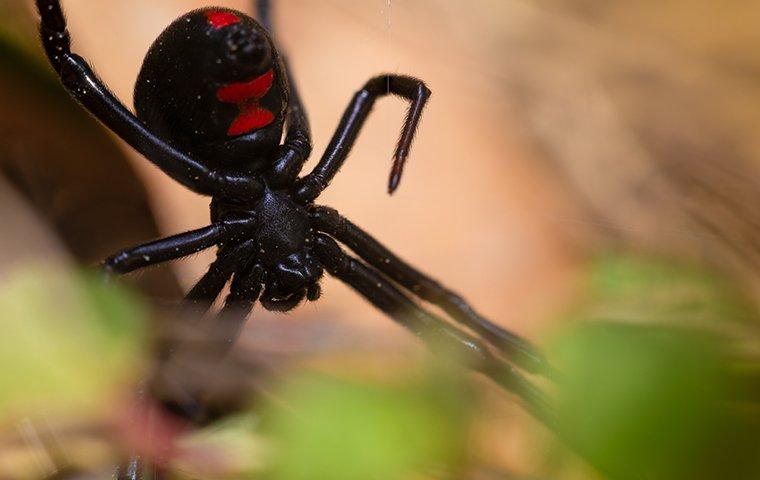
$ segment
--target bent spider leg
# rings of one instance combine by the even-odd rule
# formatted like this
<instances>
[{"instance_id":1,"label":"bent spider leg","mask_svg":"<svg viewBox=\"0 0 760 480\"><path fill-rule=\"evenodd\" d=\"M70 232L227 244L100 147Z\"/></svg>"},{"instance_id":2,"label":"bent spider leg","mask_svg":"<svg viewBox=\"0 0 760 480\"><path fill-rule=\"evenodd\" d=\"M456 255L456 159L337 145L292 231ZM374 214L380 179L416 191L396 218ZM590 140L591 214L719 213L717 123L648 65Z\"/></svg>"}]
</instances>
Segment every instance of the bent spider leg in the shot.
<instances>
[{"instance_id":1,"label":"bent spider leg","mask_svg":"<svg viewBox=\"0 0 760 480\"><path fill-rule=\"evenodd\" d=\"M394 155L394 163L391 171L388 190L392 194L398 186L406 159L408 155L424 108L431 92L421 80L407 76L387 74L370 79L360 91L356 93L343 115L338 127L321 159L313 171L299 181L295 196L300 202L307 203L313 201L328 185L346 160L349 153L374 104L378 98L391 94L397 95L409 101L410 105Z\"/></svg>"},{"instance_id":2,"label":"bent spider leg","mask_svg":"<svg viewBox=\"0 0 760 480\"><path fill-rule=\"evenodd\" d=\"M222 174L209 168L176 149L154 134L112 94L83 58L71 51L70 45L71 41L66 22L59 0L35 0L41 18L40 35L46 53L51 64L69 93L106 126L173 179L191 190L203 195L226 194L236 194L246 196L260 196L264 187L259 181L244 175Z\"/></svg>"},{"instance_id":3,"label":"bent spider leg","mask_svg":"<svg viewBox=\"0 0 760 480\"><path fill-rule=\"evenodd\" d=\"M325 232L346 245L368 263L418 297L440 307L457 322L469 328L496 347L526 371L551 375L552 369L542 354L525 339L493 323L482 316L463 298L413 267L401 259L366 232L331 208L322 206L314 206L309 213L318 230Z\"/></svg>"},{"instance_id":4,"label":"bent spider leg","mask_svg":"<svg viewBox=\"0 0 760 480\"><path fill-rule=\"evenodd\" d=\"M289 103L287 117L287 133L284 141L278 150L277 158L272 165L270 179L272 185L277 187L290 185L295 180L304 164L308 159L312 150L312 142L310 124L307 113L300 96L292 70L286 55L280 50L280 56L289 86ZM271 15L271 4L269 0L256 0L255 4L258 20L274 38L274 30Z\"/></svg>"},{"instance_id":5,"label":"bent spider leg","mask_svg":"<svg viewBox=\"0 0 760 480\"><path fill-rule=\"evenodd\" d=\"M125 274L135 270L196 253L233 237L248 223L244 221L236 222L227 221L216 223L206 227L161 239L124 250L108 258L102 265L106 275Z\"/></svg>"},{"instance_id":6,"label":"bent spider leg","mask_svg":"<svg viewBox=\"0 0 760 480\"><path fill-rule=\"evenodd\" d=\"M316 240L316 251L329 273L349 285L372 304L420 338L433 349L445 354L455 353L469 361L470 365L506 390L514 393L521 399L528 411L538 419L548 425L553 425L553 417L548 407L548 403L544 394L518 371L501 359L493 355L489 349L476 338L423 309L377 272L362 262L347 255L333 239L325 234L319 233Z\"/></svg>"}]
</instances>

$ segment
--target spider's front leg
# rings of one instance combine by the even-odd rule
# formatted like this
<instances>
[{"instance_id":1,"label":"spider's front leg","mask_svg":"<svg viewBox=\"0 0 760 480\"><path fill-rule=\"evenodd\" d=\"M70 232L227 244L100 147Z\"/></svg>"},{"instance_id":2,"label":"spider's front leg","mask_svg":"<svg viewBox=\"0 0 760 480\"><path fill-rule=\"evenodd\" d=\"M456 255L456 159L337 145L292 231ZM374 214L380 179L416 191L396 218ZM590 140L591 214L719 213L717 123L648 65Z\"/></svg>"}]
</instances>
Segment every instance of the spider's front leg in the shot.
<instances>
[{"instance_id":1,"label":"spider's front leg","mask_svg":"<svg viewBox=\"0 0 760 480\"><path fill-rule=\"evenodd\" d=\"M347 255L333 239L325 234L317 234L316 249L319 256L329 273L346 283L379 309L419 337L433 349L445 354L455 354L505 389L514 393L523 401L527 410L537 418L549 425L554 423L544 394L518 371L496 356L479 340L420 307L384 277L362 262Z\"/></svg>"},{"instance_id":2,"label":"spider's front leg","mask_svg":"<svg viewBox=\"0 0 760 480\"><path fill-rule=\"evenodd\" d=\"M376 100L381 97L392 94L397 95L409 101L410 105L394 155L394 162L390 177L388 190L391 194L397 187L423 111L431 92L422 81L413 77L387 74L376 77L368 81L360 91L356 93L344 114L336 131L320 161L313 171L299 181L295 194L296 198L303 203L312 202L327 187L345 161Z\"/></svg>"},{"instance_id":3,"label":"spider's front leg","mask_svg":"<svg viewBox=\"0 0 760 480\"><path fill-rule=\"evenodd\" d=\"M551 368L546 360L537 349L526 340L484 318L458 294L448 289L402 260L370 235L331 208L320 206L316 206L311 209L310 215L318 229L332 236L349 247L364 260L416 296L440 307L455 320L470 329L491 343L521 367L532 373L552 374Z\"/></svg>"},{"instance_id":4,"label":"spider's front leg","mask_svg":"<svg viewBox=\"0 0 760 480\"><path fill-rule=\"evenodd\" d=\"M212 225L204 228L183 233L144 244L124 250L108 258L103 264L103 270L106 275L124 274L153 265L190 255L211 247L221 241L224 237L224 230L218 225Z\"/></svg>"}]
</instances>

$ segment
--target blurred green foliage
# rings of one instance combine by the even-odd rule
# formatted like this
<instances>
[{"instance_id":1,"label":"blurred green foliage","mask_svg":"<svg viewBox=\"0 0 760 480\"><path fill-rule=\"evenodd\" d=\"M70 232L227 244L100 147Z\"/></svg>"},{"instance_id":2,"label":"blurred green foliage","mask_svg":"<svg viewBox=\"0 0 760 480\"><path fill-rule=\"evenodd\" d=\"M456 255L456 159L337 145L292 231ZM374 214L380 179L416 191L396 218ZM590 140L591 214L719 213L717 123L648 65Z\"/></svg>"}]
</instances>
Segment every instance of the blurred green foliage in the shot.
<instances>
[{"instance_id":1,"label":"blurred green foliage","mask_svg":"<svg viewBox=\"0 0 760 480\"><path fill-rule=\"evenodd\" d=\"M743 320L752 313L726 285L700 270L646 259L625 257L605 257L593 269L586 302L575 314L578 325L558 338L553 349L554 357L563 374L556 393L560 435L569 446L610 478L635 479L669 479L760 478L760 423L755 409L739 404L744 379L736 375L734 352L726 338L698 328L703 322ZM606 312L614 319L627 323L603 321Z\"/></svg>"},{"instance_id":2,"label":"blurred green foliage","mask_svg":"<svg viewBox=\"0 0 760 480\"><path fill-rule=\"evenodd\" d=\"M605 478L663 480L734 478L745 479L760 478L760 417L760 397L747 394L746 375L752 359L740 358L728 336L715 335L716 328L703 329L706 322L745 323L754 313L728 283L706 270L649 258L617 255L602 257L590 268L584 300L570 316L576 325L559 334L550 351L562 374L553 391L560 447L556 450L549 478L597 478L585 470L580 477L571 477L577 463L561 461L580 457ZM397 478L463 478L471 472L472 438L478 391L463 377L450 373L416 377L400 384L351 380L310 375L292 379L275 396L278 401L263 412L263 425L247 424L246 430L257 434L236 438L265 438L271 445L265 452L249 476L276 480Z\"/></svg>"},{"instance_id":3,"label":"blurred green foliage","mask_svg":"<svg viewBox=\"0 0 760 480\"><path fill-rule=\"evenodd\" d=\"M145 311L135 297L114 286L104 286L100 280L81 275L67 274L39 268L20 271L5 279L0 287L0 317L3 321L3 333L0 337L0 381L0 421L11 420L20 416L56 413L70 414L102 409L104 404L124 382L132 380L138 368L145 343Z\"/></svg>"},{"instance_id":4,"label":"blurred green foliage","mask_svg":"<svg viewBox=\"0 0 760 480\"><path fill-rule=\"evenodd\" d=\"M738 291L736 287L712 271L703 267L636 255L610 254L601 257L594 262L584 294L583 320L612 320L642 322L649 324L694 325L704 326L716 322L722 324L756 322L758 318L752 306Z\"/></svg>"},{"instance_id":5,"label":"blurred green foliage","mask_svg":"<svg viewBox=\"0 0 760 480\"><path fill-rule=\"evenodd\" d=\"M316 376L301 377L289 383L282 393L283 407L272 408L266 415L264 429L271 435L276 451L269 478L280 480L352 480L372 478L395 479L407 478L414 472L426 472L438 477L451 475L456 478L466 462L472 398L467 392L462 379L456 373L427 377L399 385L389 385Z\"/></svg>"}]
</instances>

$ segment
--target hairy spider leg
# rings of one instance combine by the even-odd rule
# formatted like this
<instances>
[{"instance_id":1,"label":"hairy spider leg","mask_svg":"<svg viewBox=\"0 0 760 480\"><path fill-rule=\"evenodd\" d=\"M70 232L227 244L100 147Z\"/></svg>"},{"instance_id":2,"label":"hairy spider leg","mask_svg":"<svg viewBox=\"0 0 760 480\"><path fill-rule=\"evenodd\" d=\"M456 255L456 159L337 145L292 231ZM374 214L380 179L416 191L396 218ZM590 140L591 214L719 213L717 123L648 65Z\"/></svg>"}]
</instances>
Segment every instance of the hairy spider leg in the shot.
<instances>
[{"instance_id":1,"label":"hairy spider leg","mask_svg":"<svg viewBox=\"0 0 760 480\"><path fill-rule=\"evenodd\" d=\"M125 274L149 266L194 254L211 247L222 241L232 239L248 226L253 220L247 219L239 221L225 221L216 223L206 227L157 240L124 250L108 258L103 265L106 274Z\"/></svg>"},{"instance_id":2,"label":"hairy spider leg","mask_svg":"<svg viewBox=\"0 0 760 480\"><path fill-rule=\"evenodd\" d=\"M364 260L410 292L423 300L439 306L456 321L469 328L496 347L528 372L545 374L551 371L551 367L538 349L519 336L493 323L482 316L462 297L413 267L401 259L366 232L331 208L322 206L315 206L310 210L310 215L316 227L346 245Z\"/></svg>"},{"instance_id":3,"label":"hairy spider leg","mask_svg":"<svg viewBox=\"0 0 760 480\"><path fill-rule=\"evenodd\" d=\"M458 361L465 361L472 368L482 373L504 389L517 395L531 414L548 425L554 424L545 394L509 364L492 353L489 348L478 339L420 307L400 290L375 270L362 262L346 254L333 238L323 233L318 233L316 241L316 251L329 273L347 284L380 310L417 336L433 350L443 354L453 354L459 356Z\"/></svg>"},{"instance_id":4,"label":"hairy spider leg","mask_svg":"<svg viewBox=\"0 0 760 480\"><path fill-rule=\"evenodd\" d=\"M49 60L64 85L72 96L105 125L151 162L172 178L189 189L203 195L232 194L250 196L260 196L264 186L257 180L241 174L223 173L213 170L173 147L153 133L111 93L84 59L70 50L71 41L66 22L59 0L35 0L41 18L40 33L42 42Z\"/></svg>"},{"instance_id":5,"label":"hairy spider leg","mask_svg":"<svg viewBox=\"0 0 760 480\"><path fill-rule=\"evenodd\" d=\"M423 111L431 92L421 80L407 76L387 74L372 78L356 93L343 115L338 127L321 159L313 171L299 181L299 187L295 194L296 198L303 203L312 202L326 188L344 163L375 103L378 98L392 94L397 95L409 101L410 105L394 155L394 161L390 176L388 190L392 194L398 185Z\"/></svg>"},{"instance_id":6,"label":"hairy spider leg","mask_svg":"<svg viewBox=\"0 0 760 480\"><path fill-rule=\"evenodd\" d=\"M270 180L273 187L282 187L290 185L295 181L303 166L311 154L312 150L312 139L310 125L307 112L300 96L296 81L292 73L292 69L286 55L278 50L287 78L289 86L289 102L287 116L287 132L283 143L278 149L277 157L270 170ZM258 20L269 33L272 38L276 37L271 16L271 3L267 0L254 1Z\"/></svg>"}]
</instances>

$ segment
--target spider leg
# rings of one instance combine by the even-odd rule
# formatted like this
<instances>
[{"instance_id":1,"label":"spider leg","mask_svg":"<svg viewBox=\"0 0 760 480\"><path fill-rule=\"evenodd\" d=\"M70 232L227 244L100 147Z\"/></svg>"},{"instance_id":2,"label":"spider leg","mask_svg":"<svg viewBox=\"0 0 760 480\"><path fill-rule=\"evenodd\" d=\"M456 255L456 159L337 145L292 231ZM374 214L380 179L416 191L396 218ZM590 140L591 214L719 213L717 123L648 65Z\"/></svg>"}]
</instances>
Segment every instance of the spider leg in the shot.
<instances>
[{"instance_id":1,"label":"spider leg","mask_svg":"<svg viewBox=\"0 0 760 480\"><path fill-rule=\"evenodd\" d=\"M243 268L235 273L225 304L216 321L209 325L203 337L209 340L202 347L206 352L193 351L193 355L203 354L208 362L220 361L234 343L261 292L264 269L259 265L255 265L251 268ZM166 394L158 396L153 392L154 400L158 401L163 408L192 425L202 426L209 420L230 412L220 410L210 411L203 401L204 392L198 389L195 379L178 376L168 378L161 374L163 369L159 368L153 378L153 382L162 382ZM215 299L232 273L229 269L253 243L245 242L220 256L200 282L208 278L214 278L206 283L213 290L209 290ZM117 480L138 480L142 478L141 472L148 468L156 468L156 465L149 465L134 453L127 463L121 466L117 472ZM161 360L161 365L165 367L170 362L172 349ZM198 284L191 292L199 288ZM156 470L154 474L163 472ZM220 285L219 279L224 279Z\"/></svg>"},{"instance_id":2,"label":"spider leg","mask_svg":"<svg viewBox=\"0 0 760 480\"><path fill-rule=\"evenodd\" d=\"M206 342L202 347L203 351L195 351L194 355L202 355L206 365L213 368L217 363L222 361L236 341L252 310L254 302L258 299L262 288L260 283L264 270L257 266L253 269L236 273L232 283L230 293L226 299L224 307L209 325L205 334ZM183 378L172 378L174 398L161 401L163 406L196 427L201 427L218 418L233 413L241 406L235 401L221 405L210 405L204 399L206 391L203 385L198 385L197 379L188 378L183 388Z\"/></svg>"},{"instance_id":3,"label":"spider leg","mask_svg":"<svg viewBox=\"0 0 760 480\"><path fill-rule=\"evenodd\" d=\"M356 93L342 117L339 125L320 161L311 173L300 180L295 194L297 199L304 203L312 202L329 184L345 161L376 100L381 97L391 94L397 95L409 101L410 105L394 155L394 163L391 171L388 190L391 194L398 186L406 159L408 155L424 108L431 92L421 80L407 76L387 74L370 79L360 91Z\"/></svg>"},{"instance_id":4,"label":"spider leg","mask_svg":"<svg viewBox=\"0 0 760 480\"><path fill-rule=\"evenodd\" d=\"M207 271L194 285L184 298L184 302L189 311L202 315L210 309L214 302L226 285L232 274L232 273L221 267L222 259L218 257L209 267Z\"/></svg>"},{"instance_id":5,"label":"spider leg","mask_svg":"<svg viewBox=\"0 0 760 480\"><path fill-rule=\"evenodd\" d=\"M256 12L259 22L272 34L274 31L274 27L271 14L271 0L253 0L253 7Z\"/></svg>"},{"instance_id":6,"label":"spider leg","mask_svg":"<svg viewBox=\"0 0 760 480\"><path fill-rule=\"evenodd\" d=\"M235 274L231 287L230 292L225 301L225 305L219 315L219 320L214 327L215 335L219 342L219 350L224 354L237 339L243 326L253 307L254 302L258 299L261 293L264 276L264 268L258 264L250 268Z\"/></svg>"},{"instance_id":7,"label":"spider leg","mask_svg":"<svg viewBox=\"0 0 760 480\"><path fill-rule=\"evenodd\" d=\"M165 238L124 250L108 258L104 263L103 267L106 274L125 274L141 268L190 255L232 238L246 225L246 221L240 222L219 222L206 227Z\"/></svg>"},{"instance_id":8,"label":"spider leg","mask_svg":"<svg viewBox=\"0 0 760 480\"><path fill-rule=\"evenodd\" d=\"M105 125L168 175L186 187L202 195L229 194L248 196L260 196L264 189L260 182L242 174L222 174L205 166L184 153L176 149L154 134L111 93L83 58L71 51L71 42L64 15L59 0L35 0L41 18L40 35L46 53L51 64L69 93Z\"/></svg>"},{"instance_id":9,"label":"spider leg","mask_svg":"<svg viewBox=\"0 0 760 480\"><path fill-rule=\"evenodd\" d=\"M208 270L185 296L185 302L195 313L202 314L208 310L219 295L228 281L232 276L236 268L239 268L242 261L247 261L256 244L252 239L232 247L220 248L215 261L211 263Z\"/></svg>"},{"instance_id":10,"label":"spider leg","mask_svg":"<svg viewBox=\"0 0 760 480\"><path fill-rule=\"evenodd\" d=\"M289 101L287 117L287 132L284 142L279 148L278 155L271 168L269 177L272 185L276 187L282 187L290 185L294 182L303 165L308 159L312 150L312 142L310 125L306 110L301 99L287 56L280 51L280 58L287 76L289 87ZM274 37L274 26L271 16L271 4L269 0L254 0L255 8L260 23L265 27L272 37Z\"/></svg>"},{"instance_id":11,"label":"spider leg","mask_svg":"<svg viewBox=\"0 0 760 480\"><path fill-rule=\"evenodd\" d=\"M309 212L318 229L332 236L349 247L364 260L376 268L410 292L422 299L440 307L457 322L469 328L492 344L516 363L531 373L551 373L551 368L546 360L537 349L526 340L484 318L462 297L416 269L398 257L369 234L331 208L322 206L316 206Z\"/></svg>"},{"instance_id":12,"label":"spider leg","mask_svg":"<svg viewBox=\"0 0 760 480\"><path fill-rule=\"evenodd\" d=\"M143 468L143 463L139 456L132 456L128 461L118 467L114 475L117 480L140 480L143 478L141 473Z\"/></svg>"},{"instance_id":13,"label":"spider leg","mask_svg":"<svg viewBox=\"0 0 760 480\"><path fill-rule=\"evenodd\" d=\"M497 356L493 355L489 348L474 337L420 307L379 273L359 260L347 255L331 237L321 233L317 235L316 251L329 273L350 286L380 310L419 337L432 348L444 354L455 354L506 390L514 393L521 399L530 413L540 420L550 425L553 423L544 394L517 370Z\"/></svg>"},{"instance_id":14,"label":"spider leg","mask_svg":"<svg viewBox=\"0 0 760 480\"><path fill-rule=\"evenodd\" d=\"M204 341L194 345L193 357L201 356L205 363L212 366L223 359L237 339L252 309L254 303L261 293L264 270L260 265L255 265L251 268L245 268L236 272L223 308L211 323L204 325L201 335ZM208 419L209 413L204 405L202 388L195 379L176 375L171 378L163 378L164 386L171 386L170 394L161 401L162 405L170 411L194 425L203 425ZM171 359L167 356L162 363L166 364ZM216 414L226 413L217 410Z\"/></svg>"},{"instance_id":15,"label":"spider leg","mask_svg":"<svg viewBox=\"0 0 760 480\"><path fill-rule=\"evenodd\" d=\"M211 306L232 274L238 260L247 250L253 248L251 240L230 248L222 248L216 260L212 263L207 272L196 284L186 296L185 301L194 308L206 310ZM177 255L193 253L224 239L227 235L219 232L220 228L217 224L203 229L185 233L128 250L140 258L142 248L153 252L159 250L168 255ZM202 413L202 406L197 397L179 387L174 389L176 397L173 401L159 400L166 409L188 420L198 418ZM141 480L146 469L153 469L151 479L165 478L165 473L155 465L150 465L137 454L132 454L127 462L119 466L115 474L116 480ZM164 365L169 362L173 351L172 345L165 345L158 353L159 362ZM144 399L148 392L140 391L139 398ZM171 245L184 245L172 251ZM123 268L135 266L127 261ZM111 258L123 258L123 253ZM155 379L159 377L157 372Z\"/></svg>"}]
</instances>

